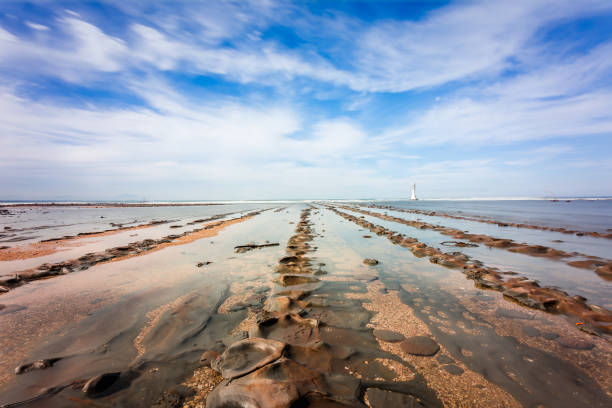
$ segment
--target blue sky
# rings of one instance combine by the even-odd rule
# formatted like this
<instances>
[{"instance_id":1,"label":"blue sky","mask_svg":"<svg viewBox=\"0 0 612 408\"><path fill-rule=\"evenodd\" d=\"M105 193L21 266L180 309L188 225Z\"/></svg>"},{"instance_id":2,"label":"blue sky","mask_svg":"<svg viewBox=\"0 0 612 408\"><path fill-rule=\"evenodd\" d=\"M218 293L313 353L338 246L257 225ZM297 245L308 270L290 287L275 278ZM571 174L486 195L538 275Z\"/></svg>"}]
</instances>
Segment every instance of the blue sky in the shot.
<instances>
[{"instance_id":1,"label":"blue sky","mask_svg":"<svg viewBox=\"0 0 612 408\"><path fill-rule=\"evenodd\" d=\"M49 0L29 2L4 0L0 4L0 199L152 199L399 198L409 196L409 184L414 183L423 198L579 196L612 196L612 2L607 0L419 1L242 1L160 2L119 0L99 2Z\"/></svg>"}]
</instances>

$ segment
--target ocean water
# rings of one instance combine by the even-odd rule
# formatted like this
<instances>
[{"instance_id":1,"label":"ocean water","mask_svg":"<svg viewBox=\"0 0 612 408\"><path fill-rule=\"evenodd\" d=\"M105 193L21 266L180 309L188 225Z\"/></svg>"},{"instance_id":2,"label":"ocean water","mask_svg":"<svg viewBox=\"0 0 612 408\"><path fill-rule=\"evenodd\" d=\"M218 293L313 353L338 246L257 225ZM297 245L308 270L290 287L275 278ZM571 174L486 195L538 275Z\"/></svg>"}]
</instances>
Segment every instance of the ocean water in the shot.
<instances>
[{"instance_id":1,"label":"ocean water","mask_svg":"<svg viewBox=\"0 0 612 408\"><path fill-rule=\"evenodd\" d=\"M455 215L488 218L504 222L523 223L551 227L560 227L579 231L612 232L612 200L580 200L559 201L541 200L428 200L406 201L376 201L371 203L379 205L389 205L399 208L441 212Z\"/></svg>"}]
</instances>

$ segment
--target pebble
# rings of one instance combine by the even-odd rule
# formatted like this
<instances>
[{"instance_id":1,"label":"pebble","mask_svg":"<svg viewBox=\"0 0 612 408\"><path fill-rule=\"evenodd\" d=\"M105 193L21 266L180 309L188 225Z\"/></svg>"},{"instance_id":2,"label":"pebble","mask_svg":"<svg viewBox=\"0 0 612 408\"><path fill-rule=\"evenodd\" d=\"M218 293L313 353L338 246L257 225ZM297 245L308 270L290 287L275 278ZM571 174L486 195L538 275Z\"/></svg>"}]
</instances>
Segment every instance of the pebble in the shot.
<instances>
[{"instance_id":1,"label":"pebble","mask_svg":"<svg viewBox=\"0 0 612 408\"><path fill-rule=\"evenodd\" d=\"M460 375L465 371L460 367L459 366L452 364L448 364L450 365L445 365L443 366L444 370L453 375Z\"/></svg>"},{"instance_id":2,"label":"pebble","mask_svg":"<svg viewBox=\"0 0 612 408\"><path fill-rule=\"evenodd\" d=\"M455 361L451 358L445 355L440 355L436 357L437 361L441 364L449 364L454 362Z\"/></svg>"}]
</instances>

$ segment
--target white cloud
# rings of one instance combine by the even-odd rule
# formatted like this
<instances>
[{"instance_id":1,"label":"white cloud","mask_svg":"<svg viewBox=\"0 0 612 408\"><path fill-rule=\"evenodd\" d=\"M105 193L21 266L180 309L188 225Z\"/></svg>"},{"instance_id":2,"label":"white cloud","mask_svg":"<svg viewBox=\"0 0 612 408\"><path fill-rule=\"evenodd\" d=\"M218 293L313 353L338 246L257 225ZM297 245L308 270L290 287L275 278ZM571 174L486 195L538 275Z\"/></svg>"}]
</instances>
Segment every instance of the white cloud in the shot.
<instances>
[{"instance_id":1,"label":"white cloud","mask_svg":"<svg viewBox=\"0 0 612 408\"><path fill-rule=\"evenodd\" d=\"M449 143L460 145L489 143L504 144L522 141L601 134L612 134L612 114L609 108L612 104L612 92L608 79L612 73L612 63L608 57L612 49L612 41L600 45L588 54L574 57L569 61L559 61L545 65L513 78L501 79L489 86L464 88L457 95L438 103L423 112L404 125L386 131L380 136L379 141L395 142L400 141L410 145L431 145Z\"/></svg>"},{"instance_id":2,"label":"white cloud","mask_svg":"<svg viewBox=\"0 0 612 408\"><path fill-rule=\"evenodd\" d=\"M49 30L49 27L45 25L40 24L29 21L26 21L25 24L32 29L39 31L45 31Z\"/></svg>"},{"instance_id":3,"label":"white cloud","mask_svg":"<svg viewBox=\"0 0 612 408\"><path fill-rule=\"evenodd\" d=\"M534 54L528 51L529 41L537 30L552 22L572 16L591 15L605 9L612 10L612 3L594 0L582 2L542 0L535 1L497 2L479 1L440 8L418 21L381 20L370 24L355 22L342 15L320 17L299 11L296 6L267 3L213 3L206 6L179 5L173 8L162 5L144 20L135 18L131 30L121 39L107 35L97 27L75 16L63 18L59 23L71 38L70 43L57 46L24 39L3 51L4 55L23 60L44 62L52 67L49 71L66 78L79 79L78 72L86 79L85 71L102 72L119 72L136 66L141 69L186 70L196 73L224 75L235 81L284 84L296 77L303 77L367 92L389 91L394 92L441 85L450 82L493 75L508 66L510 58L528 66ZM288 25L293 18L298 18L294 27L306 27L310 34L327 38L319 49L288 50L273 41L260 39L259 30L272 23ZM148 8L139 3L118 6L134 14ZM343 60L342 69L334 65L333 60ZM320 56L326 50L330 59ZM233 41L231 48L223 40Z\"/></svg>"},{"instance_id":4,"label":"white cloud","mask_svg":"<svg viewBox=\"0 0 612 408\"><path fill-rule=\"evenodd\" d=\"M268 2L181 3L156 7L149 14L150 2L115 2L127 14L127 24L106 32L77 13L67 11L48 29L38 23L26 22L37 34L15 35L0 27L0 68L5 76L0 83L19 84L15 78L30 81L29 74L55 76L78 83L124 90L146 101L148 108L74 108L18 97L12 88L0 89L0 168L4 173L77 182L92 177L107 184L106 191L112 193L112 183L118 180L125 186L159 182L172 189L176 180L189 180L252 198L266 188L270 198L282 190L290 196L342 196L365 191L372 196L384 196L386 191L403 191L411 181L435 186L440 196L466 180L475 187L501 185L508 174L502 167L530 166L572 151L561 142L539 149L522 146L510 157L481 160L453 160L451 149L515 143L554 138L612 134L612 91L610 87L612 42L602 43L583 55L555 55L533 39L551 24L612 8L606 1L521 1L511 2L474 1L442 7L416 21L377 20L370 24L338 13L310 15L295 4ZM195 74L217 74L232 82L274 85L277 102L260 94L233 98L214 96L196 102L157 78L164 76L158 71ZM394 92L435 87L435 99L416 109L411 96L395 95L390 117L378 92ZM270 24L293 27L306 45L292 49L264 35ZM321 109L321 100L338 98L346 96L341 108ZM430 157L422 146L446 145L439 159ZM510 65L522 74L499 74ZM384 131L375 139L367 124ZM399 101L407 101L406 111L397 115ZM378 110L363 114L372 105ZM441 86L453 82L452 90ZM379 112L386 117L372 119Z\"/></svg>"},{"instance_id":5,"label":"white cloud","mask_svg":"<svg viewBox=\"0 0 612 408\"><path fill-rule=\"evenodd\" d=\"M60 77L66 80L81 82L88 80L100 72L118 72L124 67L124 62L129 50L123 40L107 35L97 27L80 19L70 17L59 20L61 27L69 37L68 42L63 43L49 37L41 37L37 40L22 39L0 28L0 67L15 69L22 74L27 72L39 74L44 73Z\"/></svg>"}]
</instances>

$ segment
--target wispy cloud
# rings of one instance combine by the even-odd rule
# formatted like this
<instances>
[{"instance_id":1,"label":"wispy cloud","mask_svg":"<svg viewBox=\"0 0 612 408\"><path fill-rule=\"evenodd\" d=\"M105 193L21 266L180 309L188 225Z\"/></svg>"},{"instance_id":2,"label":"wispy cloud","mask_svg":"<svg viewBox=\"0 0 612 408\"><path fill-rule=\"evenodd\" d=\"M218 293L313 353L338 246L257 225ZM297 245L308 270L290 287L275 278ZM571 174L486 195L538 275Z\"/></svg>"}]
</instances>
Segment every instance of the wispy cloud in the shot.
<instances>
[{"instance_id":1,"label":"wispy cloud","mask_svg":"<svg viewBox=\"0 0 612 408\"><path fill-rule=\"evenodd\" d=\"M155 3L109 1L106 13L117 13L111 20L88 4L41 3L49 9L48 14L0 18L0 132L0 183L17 176L35 180L51 177L81 186L83 179L94 177L109 186L120 179L127 190L160 180L169 188L172 180L186 180L211 186L228 182L228 187L215 187L219 195L264 194L268 182L293 196L327 194L399 196L411 180L435 186L430 193L463 192L456 184L470 179L474 190L494 190L510 171L521 181L561 156L583 170L584 156L606 150L591 148L598 143L610 149L612 90L612 41L601 30L595 34L549 34L571 23L601 15L612 16L612 5L606 1L520 1L510 2L472 1L433 7L420 14L374 19L352 14L338 2L323 6L272 1ZM313 184L306 190L295 187L296 180ZM122 102L105 105L106 93ZM594 178L592 168L584 177ZM516 182L517 195L523 183Z\"/></svg>"}]
</instances>

